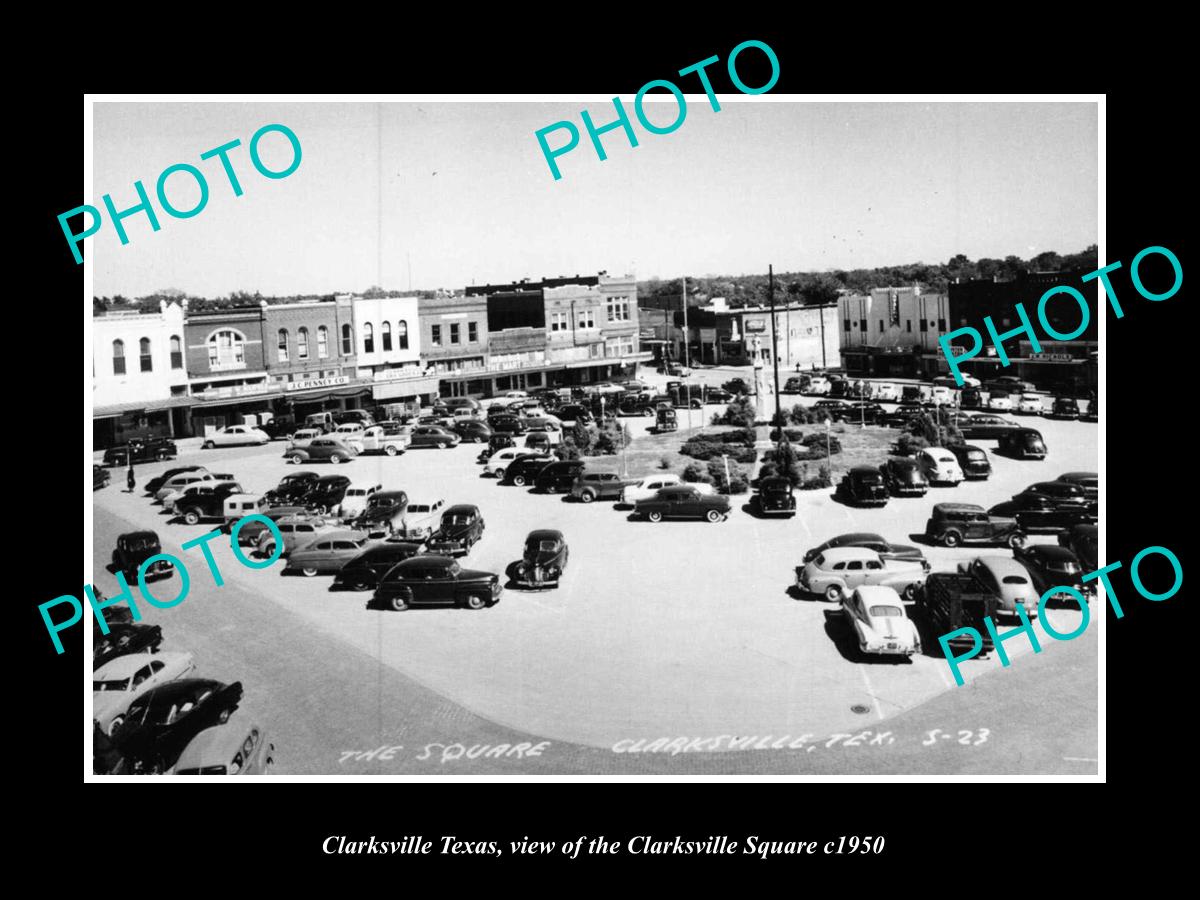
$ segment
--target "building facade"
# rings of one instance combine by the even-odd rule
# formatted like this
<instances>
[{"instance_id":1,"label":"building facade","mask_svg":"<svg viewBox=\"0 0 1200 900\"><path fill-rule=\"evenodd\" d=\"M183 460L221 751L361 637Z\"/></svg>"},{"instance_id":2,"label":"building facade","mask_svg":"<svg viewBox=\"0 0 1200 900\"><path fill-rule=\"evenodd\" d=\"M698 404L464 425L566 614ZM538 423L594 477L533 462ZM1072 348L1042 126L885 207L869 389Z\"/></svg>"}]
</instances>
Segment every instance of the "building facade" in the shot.
<instances>
[{"instance_id":1,"label":"building facade","mask_svg":"<svg viewBox=\"0 0 1200 900\"><path fill-rule=\"evenodd\" d=\"M119 445L133 438L156 436L173 436L186 433L187 409L190 404L185 346L186 337L183 308L179 304L162 302L157 313L143 314L133 311L110 311L92 318L93 354L93 444L97 450Z\"/></svg>"},{"instance_id":2,"label":"building facade","mask_svg":"<svg viewBox=\"0 0 1200 900\"><path fill-rule=\"evenodd\" d=\"M766 364L771 362L773 342L776 347L781 368L808 369L835 365L838 359L838 337L835 319L836 309L832 304L821 306L792 305L775 307L773 337L770 307L746 307L731 309L719 301L709 306L689 308L687 330L688 347L685 355L683 345L683 312L673 311L675 330L663 328L663 333L676 343L671 348L672 358L714 365L745 365L753 362L753 340L760 337L760 356Z\"/></svg>"},{"instance_id":3,"label":"building facade","mask_svg":"<svg viewBox=\"0 0 1200 900\"><path fill-rule=\"evenodd\" d=\"M357 357L357 376L372 384L371 397L379 404L417 404L430 401L437 390L437 379L426 375L422 359L423 333L418 297L392 297L374 298L354 297L346 298L353 308L353 340Z\"/></svg>"},{"instance_id":4,"label":"building facade","mask_svg":"<svg viewBox=\"0 0 1200 900\"><path fill-rule=\"evenodd\" d=\"M838 301L838 318L841 361L848 376L863 377L929 378L948 371L938 340L946 331L950 317L947 294L923 292L919 286L876 288L868 294L843 294Z\"/></svg>"},{"instance_id":5,"label":"building facade","mask_svg":"<svg viewBox=\"0 0 1200 900\"><path fill-rule=\"evenodd\" d=\"M488 353L488 331L486 298L479 296L446 296L421 299L419 305L422 354L426 374L437 379L441 396L482 396L488 392L490 381L487 377Z\"/></svg>"}]
</instances>

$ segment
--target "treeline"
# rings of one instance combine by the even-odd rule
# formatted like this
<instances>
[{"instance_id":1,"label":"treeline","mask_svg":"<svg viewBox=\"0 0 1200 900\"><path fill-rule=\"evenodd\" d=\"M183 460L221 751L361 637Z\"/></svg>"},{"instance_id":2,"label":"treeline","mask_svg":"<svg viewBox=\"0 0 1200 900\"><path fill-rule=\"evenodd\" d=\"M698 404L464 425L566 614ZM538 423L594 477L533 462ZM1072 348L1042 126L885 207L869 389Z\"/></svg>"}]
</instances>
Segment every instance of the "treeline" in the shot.
<instances>
[{"instance_id":1,"label":"treeline","mask_svg":"<svg viewBox=\"0 0 1200 900\"><path fill-rule=\"evenodd\" d=\"M259 292L234 291L228 295L211 298L191 294L175 289L165 289L141 297L129 298L122 295L93 297L93 313L100 313L110 310L136 310L146 313L158 311L160 302L180 302L186 298L189 312L259 305L264 301L271 305L301 302L324 301L333 302L335 294L283 295L265 295ZM398 296L417 296L426 300L437 296L438 292L431 290L408 291L386 290L376 285L357 295L369 299L375 299Z\"/></svg>"},{"instance_id":2,"label":"treeline","mask_svg":"<svg viewBox=\"0 0 1200 900\"><path fill-rule=\"evenodd\" d=\"M945 263L933 264L919 263L866 269L779 273L775 277L776 302L787 300L813 305L835 302L842 290L864 293L876 288L918 284L926 291L941 292L954 280L985 279L1012 280L1025 272L1071 270L1094 271L1098 266L1098 246L1093 244L1082 251L1064 255L1048 251L1025 260L1013 254L1003 259L983 258L973 261L961 253ZM768 276L764 274L687 278L688 305L705 305L712 297L725 297L731 306L755 306L768 301ZM639 305L657 308L680 308L682 282L677 278L669 280L652 279L638 283Z\"/></svg>"}]
</instances>

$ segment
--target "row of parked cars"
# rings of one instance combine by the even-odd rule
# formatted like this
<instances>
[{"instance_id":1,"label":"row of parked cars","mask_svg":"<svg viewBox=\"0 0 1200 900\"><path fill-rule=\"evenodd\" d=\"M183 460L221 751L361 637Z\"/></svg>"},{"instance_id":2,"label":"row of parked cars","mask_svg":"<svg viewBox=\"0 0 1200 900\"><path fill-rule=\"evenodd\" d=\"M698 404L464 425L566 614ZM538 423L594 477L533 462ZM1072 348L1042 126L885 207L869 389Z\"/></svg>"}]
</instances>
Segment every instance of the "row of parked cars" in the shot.
<instances>
[{"instance_id":1,"label":"row of parked cars","mask_svg":"<svg viewBox=\"0 0 1200 900\"><path fill-rule=\"evenodd\" d=\"M970 626L984 636L983 656L991 648L983 618L1017 618L1019 606L1030 618L1037 615L1041 595L1055 587L1072 587L1087 599L1094 595L1094 583L1084 584L1082 576L1098 567L1098 527L1094 524L1077 524L1060 534L1058 545L1016 545L1011 558L993 553L959 563L954 571L934 573L919 547L891 543L880 535L865 533L842 534L808 551L796 572L796 589L803 594L815 594L840 604L846 623L852 629L860 654L910 657L922 652L919 624L909 614L910 607L929 624L931 633L939 635ZM1048 602L1075 602L1065 590L1048 598Z\"/></svg>"}]
</instances>

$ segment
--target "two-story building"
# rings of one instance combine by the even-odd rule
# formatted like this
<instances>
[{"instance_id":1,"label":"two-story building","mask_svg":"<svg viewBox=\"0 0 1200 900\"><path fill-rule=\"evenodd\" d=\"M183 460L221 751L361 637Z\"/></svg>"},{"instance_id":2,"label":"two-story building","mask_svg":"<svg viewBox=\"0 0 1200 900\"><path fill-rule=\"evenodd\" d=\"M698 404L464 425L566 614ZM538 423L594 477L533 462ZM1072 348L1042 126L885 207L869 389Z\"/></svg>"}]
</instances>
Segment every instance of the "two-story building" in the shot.
<instances>
[{"instance_id":1,"label":"two-story building","mask_svg":"<svg viewBox=\"0 0 1200 900\"><path fill-rule=\"evenodd\" d=\"M180 304L163 302L156 313L140 313L135 310L110 311L92 317L93 371L93 447L102 449L122 444L133 438L187 434L187 410L191 403L184 349L185 335L184 312Z\"/></svg>"},{"instance_id":2,"label":"two-story building","mask_svg":"<svg viewBox=\"0 0 1200 900\"><path fill-rule=\"evenodd\" d=\"M868 294L843 294L838 301L841 359L847 375L858 377L929 378L948 371L938 341L950 319L950 303L947 294L925 292L918 286L876 288Z\"/></svg>"},{"instance_id":3,"label":"two-story building","mask_svg":"<svg viewBox=\"0 0 1200 900\"><path fill-rule=\"evenodd\" d=\"M775 307L774 331L772 327L772 313L770 307L746 307L730 308L718 297L710 306L689 308L687 327L688 354L683 353L683 312L674 310L675 330L663 334L678 343L672 350L675 359L718 365L745 365L754 361L755 345L759 358L766 364L771 364L772 346L776 347L780 367L785 369L827 367L837 363L838 338L835 320L836 308L832 305L788 305Z\"/></svg>"},{"instance_id":4,"label":"two-story building","mask_svg":"<svg viewBox=\"0 0 1200 900\"><path fill-rule=\"evenodd\" d=\"M388 296L372 298L363 297L341 298L352 304L358 378L370 381L372 398L379 404L429 402L438 390L437 378L426 374L422 358L423 338L418 297Z\"/></svg>"},{"instance_id":5,"label":"two-story building","mask_svg":"<svg viewBox=\"0 0 1200 900\"><path fill-rule=\"evenodd\" d=\"M437 379L441 396L484 396L490 392L490 380L487 376L488 354L488 326L486 297L445 294L419 300L419 311L421 327L421 353L426 375Z\"/></svg>"}]
</instances>

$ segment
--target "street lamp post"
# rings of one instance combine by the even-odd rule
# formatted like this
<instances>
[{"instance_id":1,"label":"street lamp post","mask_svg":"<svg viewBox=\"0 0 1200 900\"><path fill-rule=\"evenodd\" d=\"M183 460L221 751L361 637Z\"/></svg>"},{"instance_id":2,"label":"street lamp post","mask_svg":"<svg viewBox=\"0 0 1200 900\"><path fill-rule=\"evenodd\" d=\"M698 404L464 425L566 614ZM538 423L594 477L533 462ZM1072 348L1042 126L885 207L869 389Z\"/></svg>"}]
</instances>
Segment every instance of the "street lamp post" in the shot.
<instances>
[{"instance_id":1,"label":"street lamp post","mask_svg":"<svg viewBox=\"0 0 1200 900\"><path fill-rule=\"evenodd\" d=\"M722 454L722 458L724 463L724 467L726 476L726 482L727 490L730 490L731 480L728 458L728 454Z\"/></svg>"},{"instance_id":2,"label":"street lamp post","mask_svg":"<svg viewBox=\"0 0 1200 900\"><path fill-rule=\"evenodd\" d=\"M832 420L827 417L824 421L826 432L827 458L827 469L829 472L830 477L832 480L831 459L831 448L830 437Z\"/></svg>"}]
</instances>

